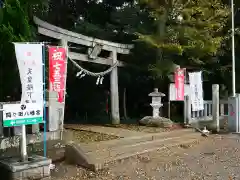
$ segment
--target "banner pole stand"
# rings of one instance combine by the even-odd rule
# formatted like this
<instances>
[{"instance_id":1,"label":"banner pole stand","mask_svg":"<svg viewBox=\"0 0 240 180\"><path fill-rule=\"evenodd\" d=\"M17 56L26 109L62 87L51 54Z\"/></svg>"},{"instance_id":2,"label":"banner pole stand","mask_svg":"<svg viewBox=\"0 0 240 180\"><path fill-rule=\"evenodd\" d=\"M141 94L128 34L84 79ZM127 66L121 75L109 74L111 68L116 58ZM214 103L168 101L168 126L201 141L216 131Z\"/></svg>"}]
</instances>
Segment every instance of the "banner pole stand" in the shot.
<instances>
[{"instance_id":1,"label":"banner pole stand","mask_svg":"<svg viewBox=\"0 0 240 180\"><path fill-rule=\"evenodd\" d=\"M26 126L24 125L22 125L22 131L21 136L22 134L21 145L21 157L23 162L27 161L28 159L27 151L26 136Z\"/></svg>"},{"instance_id":2,"label":"banner pole stand","mask_svg":"<svg viewBox=\"0 0 240 180\"><path fill-rule=\"evenodd\" d=\"M171 102L169 98L168 107L168 118L171 119Z\"/></svg>"}]
</instances>

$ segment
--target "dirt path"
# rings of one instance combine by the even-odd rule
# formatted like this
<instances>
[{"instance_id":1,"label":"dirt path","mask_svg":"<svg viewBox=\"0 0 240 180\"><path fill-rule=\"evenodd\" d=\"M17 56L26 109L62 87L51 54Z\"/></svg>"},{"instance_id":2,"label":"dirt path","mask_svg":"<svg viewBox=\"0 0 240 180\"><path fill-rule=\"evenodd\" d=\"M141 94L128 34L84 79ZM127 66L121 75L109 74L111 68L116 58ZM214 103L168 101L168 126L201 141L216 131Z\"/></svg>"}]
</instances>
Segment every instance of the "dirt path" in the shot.
<instances>
[{"instance_id":1,"label":"dirt path","mask_svg":"<svg viewBox=\"0 0 240 180\"><path fill-rule=\"evenodd\" d=\"M52 174L52 180L63 180L72 179L81 180L85 179L94 180L142 180L198 180L217 180L240 179L239 169L240 163L240 143L239 145L240 136L225 135L223 136L215 136L196 146L191 148L182 148L168 149L163 152L156 152L143 155L113 164L111 168L96 174L78 167L74 167L63 163L57 165L55 170Z\"/></svg>"}]
</instances>

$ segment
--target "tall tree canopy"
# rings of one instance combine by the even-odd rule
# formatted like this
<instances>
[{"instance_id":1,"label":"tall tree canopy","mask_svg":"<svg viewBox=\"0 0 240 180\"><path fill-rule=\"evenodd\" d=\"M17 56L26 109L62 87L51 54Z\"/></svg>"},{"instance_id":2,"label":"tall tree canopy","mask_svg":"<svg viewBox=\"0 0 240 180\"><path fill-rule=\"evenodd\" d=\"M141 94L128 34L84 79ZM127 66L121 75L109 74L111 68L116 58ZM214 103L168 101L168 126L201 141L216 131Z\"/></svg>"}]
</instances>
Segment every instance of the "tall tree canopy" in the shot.
<instances>
[{"instance_id":1,"label":"tall tree canopy","mask_svg":"<svg viewBox=\"0 0 240 180\"><path fill-rule=\"evenodd\" d=\"M185 0L169 0L165 1L153 0L141 0L141 3L147 7L151 16L154 20L156 30L154 34L139 34L139 38L145 42L160 50L160 55L154 70L161 74L162 72L169 73L172 62L185 66L200 69L204 68L204 66L213 62L217 64L218 56L222 49L221 48L227 37L225 32L223 31L229 18L229 7L221 2L221 0L197 0L193 1ZM177 58L178 57L175 55L182 56Z\"/></svg>"}]
</instances>

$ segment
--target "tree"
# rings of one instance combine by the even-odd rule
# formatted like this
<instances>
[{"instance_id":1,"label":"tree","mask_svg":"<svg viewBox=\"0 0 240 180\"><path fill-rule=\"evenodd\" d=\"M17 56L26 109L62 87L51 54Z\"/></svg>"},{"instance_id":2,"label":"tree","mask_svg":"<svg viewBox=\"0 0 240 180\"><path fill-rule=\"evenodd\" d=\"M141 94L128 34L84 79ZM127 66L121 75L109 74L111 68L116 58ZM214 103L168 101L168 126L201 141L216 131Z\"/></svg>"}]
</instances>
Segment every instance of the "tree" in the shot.
<instances>
[{"instance_id":1,"label":"tree","mask_svg":"<svg viewBox=\"0 0 240 180\"><path fill-rule=\"evenodd\" d=\"M182 65L186 67L194 67L200 69L206 65L214 62L216 64L219 59L215 58L219 55L222 45L226 38L226 34L224 34L223 30L227 23L230 11L228 6L223 4L220 0L197 0L193 1L187 0L168 0L164 1L154 0L141 0L141 5L148 9L151 17L153 18L155 26L155 33L151 34L144 34L138 33L140 40L145 42L158 50L158 57L156 63L152 66L151 70L155 72L157 76L163 76L168 75L171 71L174 63Z\"/></svg>"},{"instance_id":2,"label":"tree","mask_svg":"<svg viewBox=\"0 0 240 180\"><path fill-rule=\"evenodd\" d=\"M18 87L20 86L20 81L17 77L18 77L18 69L16 63L15 55L12 42L24 42L31 41L35 39L35 34L34 27L32 21L32 16L35 14L40 14L44 13L45 8L47 5L45 0L30 0L32 1L24 0L5 0L3 8L0 8L0 65L0 87L5 87L0 89L0 98L2 99L4 96L13 94L13 93L18 91ZM6 79L9 81L4 81Z\"/></svg>"}]
</instances>

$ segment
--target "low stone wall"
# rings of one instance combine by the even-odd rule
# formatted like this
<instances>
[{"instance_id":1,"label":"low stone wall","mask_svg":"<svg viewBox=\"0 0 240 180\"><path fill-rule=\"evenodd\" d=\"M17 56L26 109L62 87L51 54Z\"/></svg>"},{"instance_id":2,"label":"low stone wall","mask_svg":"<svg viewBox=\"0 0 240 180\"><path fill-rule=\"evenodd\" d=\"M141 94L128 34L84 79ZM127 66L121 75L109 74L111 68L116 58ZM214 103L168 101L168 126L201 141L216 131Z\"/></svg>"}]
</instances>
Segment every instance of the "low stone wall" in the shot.
<instances>
[{"instance_id":1,"label":"low stone wall","mask_svg":"<svg viewBox=\"0 0 240 180\"><path fill-rule=\"evenodd\" d=\"M5 149L15 147L19 147L21 137L17 136L12 136L14 137L6 137L0 138L0 149ZM31 134L27 135L27 144L31 144L36 143L43 142L44 138L43 132L38 134ZM60 138L60 131L56 131L54 132L47 132L47 141L52 140L59 140Z\"/></svg>"},{"instance_id":2,"label":"low stone wall","mask_svg":"<svg viewBox=\"0 0 240 180\"><path fill-rule=\"evenodd\" d=\"M192 122L191 124L192 126L197 127L200 129L202 129L206 126L208 130L215 131L216 131L217 127L217 125L215 121L211 120L199 120L195 122ZM223 116L225 117L222 117L219 119L219 123L220 129L225 130L227 130L227 124L228 118L227 116Z\"/></svg>"}]
</instances>

